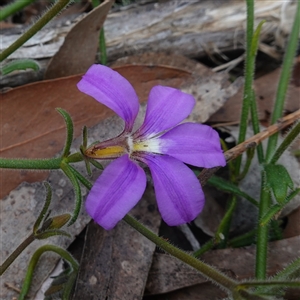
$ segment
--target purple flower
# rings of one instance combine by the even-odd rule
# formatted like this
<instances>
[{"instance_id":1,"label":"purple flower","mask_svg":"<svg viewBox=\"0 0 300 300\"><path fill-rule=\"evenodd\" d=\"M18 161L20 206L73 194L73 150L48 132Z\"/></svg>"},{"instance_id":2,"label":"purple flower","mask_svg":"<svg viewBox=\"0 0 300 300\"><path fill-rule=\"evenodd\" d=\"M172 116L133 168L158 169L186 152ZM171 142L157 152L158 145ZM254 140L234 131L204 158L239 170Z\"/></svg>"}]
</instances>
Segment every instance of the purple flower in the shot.
<instances>
[{"instance_id":1,"label":"purple flower","mask_svg":"<svg viewBox=\"0 0 300 300\"><path fill-rule=\"evenodd\" d=\"M193 172L185 163L200 167L209 168L217 166L224 166L226 162L220 144L218 133L208 126L194 123L186 123L180 124L191 112L195 104L194 98L190 95L173 88L161 86L154 86L150 92L145 118L141 127L137 131L132 132L134 123L139 110L138 98L131 84L121 75L109 68L101 65L93 65L78 84L79 90L91 96L111 109L125 121L124 131L117 137L92 146L86 150L85 155L97 159L116 159L110 163L96 181L87 198L85 204L87 212L96 222L107 230L111 229L134 207L141 198L145 190L146 184L146 174L137 162L148 165L152 176L159 210L165 222L171 226L179 225L194 220L203 209L205 198L200 184Z\"/></svg>"}]
</instances>

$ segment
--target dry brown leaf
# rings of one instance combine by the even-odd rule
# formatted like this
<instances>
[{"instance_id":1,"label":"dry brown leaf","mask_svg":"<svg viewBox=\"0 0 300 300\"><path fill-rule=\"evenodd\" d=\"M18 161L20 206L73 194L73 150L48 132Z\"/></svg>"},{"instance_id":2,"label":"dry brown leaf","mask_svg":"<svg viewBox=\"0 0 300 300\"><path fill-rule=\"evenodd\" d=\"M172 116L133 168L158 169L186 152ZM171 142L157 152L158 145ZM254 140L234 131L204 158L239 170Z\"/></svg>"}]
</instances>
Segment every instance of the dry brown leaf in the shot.
<instances>
[{"instance_id":1,"label":"dry brown leaf","mask_svg":"<svg viewBox=\"0 0 300 300\"><path fill-rule=\"evenodd\" d=\"M76 85L80 79L80 75L30 84L9 91L1 95L0 110L1 115L0 124L1 129L0 136L0 157L15 158L44 158L51 157L62 149L65 137L65 126L62 117L55 111L55 107L61 107L71 114L74 124L74 133L75 137L79 136L83 125L92 126L113 114L113 112L90 97L78 91ZM141 102L146 100L151 87L157 84L163 84L175 87L179 87L190 75L190 73L170 67L158 66L127 66L114 68L132 83L137 92ZM42 172L6 170L0 169L0 180L2 184L0 192L0 198L2 198L23 181L32 182L44 180L48 173Z\"/></svg>"},{"instance_id":2,"label":"dry brown leaf","mask_svg":"<svg viewBox=\"0 0 300 300\"><path fill-rule=\"evenodd\" d=\"M150 241L124 222L119 223L113 230L107 231L92 221L88 226L85 245L80 268L74 299L114 299L118 300L129 299L142 299L149 271L152 261L152 257L155 250L155 244ZM158 233L161 218L156 206L154 192L152 187L149 185L139 204L129 213L156 233Z\"/></svg>"},{"instance_id":3,"label":"dry brown leaf","mask_svg":"<svg viewBox=\"0 0 300 300\"><path fill-rule=\"evenodd\" d=\"M107 0L89 13L79 22L73 27L66 37L64 43L55 55L50 62L45 74L45 79L50 79L68 76L85 72L95 61L96 52L99 44L99 32L111 7L115 0Z\"/></svg>"},{"instance_id":4,"label":"dry brown leaf","mask_svg":"<svg viewBox=\"0 0 300 300\"><path fill-rule=\"evenodd\" d=\"M68 77L35 83L13 89L1 95L0 112L2 116L0 123L2 130L0 134L0 156L10 158L44 158L51 157L62 149L65 137L65 127L62 117L55 111L55 107L61 107L71 114L75 127L74 137L79 136L83 125L92 126L113 114L111 110L100 104L90 97L78 91L76 85L82 75L76 75ZM204 78L202 83L206 85L211 75L212 82L216 82L216 89L220 89L222 101L227 101L228 95L233 94L237 87L228 86L226 79L218 74L215 78L209 69L202 65L178 55L157 55L157 62L165 64L161 66L153 61L155 54L150 54L148 62L143 65L117 65L113 68L130 81L136 91L141 102L146 101L150 90L153 86L159 84L179 88L187 89L190 83L199 82L199 88L203 88L199 81ZM32 182L44 180L47 176L47 172L18 171L2 170L0 172L0 181L2 185L0 192L0 198L2 198L23 181ZM202 97L196 94L195 96L200 105L201 112L207 114L206 108L216 110L215 106L210 106L213 99L209 99L208 106L201 105ZM194 93L196 86L192 85Z\"/></svg>"},{"instance_id":5,"label":"dry brown leaf","mask_svg":"<svg viewBox=\"0 0 300 300\"><path fill-rule=\"evenodd\" d=\"M274 71L266 75L261 77L254 82L255 89L258 107L259 116L260 120L266 121L265 126L269 121L269 117L273 109L275 96L278 82L281 70L280 67ZM243 89L240 89L240 91L228 101L226 103L218 112L211 117L209 121L214 123L233 122L239 122L243 95ZM290 83L285 106L285 110L288 112L293 112L300 108L300 87L296 85L296 81L294 80Z\"/></svg>"},{"instance_id":6,"label":"dry brown leaf","mask_svg":"<svg viewBox=\"0 0 300 300\"><path fill-rule=\"evenodd\" d=\"M153 295L144 297L144 300L200 300L217 300L226 299L227 294L215 285L211 283L207 282L206 282L199 284L178 290L165 294L157 295Z\"/></svg>"},{"instance_id":7,"label":"dry brown leaf","mask_svg":"<svg viewBox=\"0 0 300 300\"><path fill-rule=\"evenodd\" d=\"M202 283L207 281L200 273L171 256L157 253L153 258L153 263L150 271L146 288L147 294L157 294L164 293L197 284ZM239 248L231 248L211 251L204 254L200 259L215 267L237 280L241 280L254 278L255 262L255 253L256 249L255 245L247 247ZM277 241L269 243L268 260L268 265L267 272L269 276L274 275L285 267L291 262L299 257L300 253L299 245L300 241L300 236Z\"/></svg>"}]
</instances>

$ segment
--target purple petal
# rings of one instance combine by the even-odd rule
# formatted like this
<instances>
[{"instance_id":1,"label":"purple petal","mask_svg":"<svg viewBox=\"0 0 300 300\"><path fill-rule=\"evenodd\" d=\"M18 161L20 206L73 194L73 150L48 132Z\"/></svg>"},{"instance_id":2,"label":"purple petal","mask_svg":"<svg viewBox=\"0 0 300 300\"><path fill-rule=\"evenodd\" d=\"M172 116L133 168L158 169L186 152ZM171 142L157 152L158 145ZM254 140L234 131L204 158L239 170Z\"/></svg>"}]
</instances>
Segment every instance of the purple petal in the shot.
<instances>
[{"instance_id":1,"label":"purple petal","mask_svg":"<svg viewBox=\"0 0 300 300\"><path fill-rule=\"evenodd\" d=\"M144 122L140 129L136 132L134 136L138 138L143 136L149 138L176 125L185 119L191 112L195 104L194 98L190 95L173 88L161 86L154 86L150 92L148 101L146 114Z\"/></svg>"},{"instance_id":2,"label":"purple petal","mask_svg":"<svg viewBox=\"0 0 300 300\"><path fill-rule=\"evenodd\" d=\"M113 161L108 167L107 166L101 175L97 180L89 193L85 203L85 206L88 213L97 223L107 230L111 229L134 207L141 198L144 192L146 185L146 175L141 167L129 160L128 155L125 155Z\"/></svg>"},{"instance_id":3,"label":"purple petal","mask_svg":"<svg viewBox=\"0 0 300 300\"><path fill-rule=\"evenodd\" d=\"M183 163L172 157L156 155L145 155L143 159L145 163L149 166L153 180L159 210L164 221L171 226L175 226L189 222L195 219L202 210L204 205L205 199L200 183L192 171Z\"/></svg>"},{"instance_id":4,"label":"purple petal","mask_svg":"<svg viewBox=\"0 0 300 300\"><path fill-rule=\"evenodd\" d=\"M115 71L105 66L95 64L90 67L77 86L80 91L91 96L99 102L105 105L111 109L125 121L125 128L128 132L132 130L133 124L139 110L139 104L137 95L130 83L125 78Z\"/></svg>"},{"instance_id":5,"label":"purple petal","mask_svg":"<svg viewBox=\"0 0 300 300\"><path fill-rule=\"evenodd\" d=\"M213 129L210 126L193 123L185 123L177 126L158 138L161 153L170 155L186 163L199 167L210 168L218 166L226 166L226 161L221 147L220 140L218 133Z\"/></svg>"}]
</instances>

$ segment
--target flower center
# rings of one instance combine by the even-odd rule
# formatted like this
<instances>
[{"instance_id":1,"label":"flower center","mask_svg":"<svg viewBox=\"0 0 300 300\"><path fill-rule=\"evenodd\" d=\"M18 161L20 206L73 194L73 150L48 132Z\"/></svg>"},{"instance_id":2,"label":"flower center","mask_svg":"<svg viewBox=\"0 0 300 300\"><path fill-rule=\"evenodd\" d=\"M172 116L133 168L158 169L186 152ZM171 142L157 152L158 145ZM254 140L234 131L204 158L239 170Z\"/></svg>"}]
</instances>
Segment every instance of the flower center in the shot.
<instances>
[{"instance_id":1,"label":"flower center","mask_svg":"<svg viewBox=\"0 0 300 300\"><path fill-rule=\"evenodd\" d=\"M145 152L160 153L160 144L158 139L139 140L135 140L131 138L133 137L128 137L128 141L127 139L129 149L129 153L130 155L134 152Z\"/></svg>"}]
</instances>

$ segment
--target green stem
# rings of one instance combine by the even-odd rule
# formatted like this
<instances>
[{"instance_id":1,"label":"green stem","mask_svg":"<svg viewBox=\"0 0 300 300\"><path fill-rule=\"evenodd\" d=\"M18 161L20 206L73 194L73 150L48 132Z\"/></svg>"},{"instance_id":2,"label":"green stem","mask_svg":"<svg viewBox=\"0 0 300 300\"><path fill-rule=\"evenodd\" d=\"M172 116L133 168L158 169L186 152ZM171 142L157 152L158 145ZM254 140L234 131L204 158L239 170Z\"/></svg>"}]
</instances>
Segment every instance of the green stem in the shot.
<instances>
[{"instance_id":1,"label":"green stem","mask_svg":"<svg viewBox=\"0 0 300 300\"><path fill-rule=\"evenodd\" d=\"M264 225L258 224L257 232L257 236L256 259L256 268L255 272L256 274L256 278L263 281L266 277L267 254L268 235L269 229L269 224ZM261 194L259 206L259 220L263 218L268 211L271 203L270 195L269 192L264 189L265 182L264 181L264 177L262 173L262 181Z\"/></svg>"},{"instance_id":2,"label":"green stem","mask_svg":"<svg viewBox=\"0 0 300 300\"><path fill-rule=\"evenodd\" d=\"M49 183L48 182L44 182L44 184L46 191L46 196L45 203L38 217L33 226L33 233L36 234L41 224L47 213L51 202L52 196L52 191Z\"/></svg>"},{"instance_id":3,"label":"green stem","mask_svg":"<svg viewBox=\"0 0 300 300\"><path fill-rule=\"evenodd\" d=\"M86 188L90 190L92 187L93 186L91 182L90 182L81 174L74 168L70 165L69 164L69 168L76 177Z\"/></svg>"},{"instance_id":4,"label":"green stem","mask_svg":"<svg viewBox=\"0 0 300 300\"><path fill-rule=\"evenodd\" d=\"M15 51L20 47L35 34L42 28L53 18L68 4L70 0L58 0L32 27L15 41L15 42L2 52L0 54L0 62L1 62ZM21 2L23 1L18 1Z\"/></svg>"},{"instance_id":5,"label":"green stem","mask_svg":"<svg viewBox=\"0 0 300 300\"><path fill-rule=\"evenodd\" d=\"M52 245L44 245L39 248L33 255L29 263L29 264L24 281L21 292L19 296L19 300L24 300L29 290L35 268L38 262L40 257L43 253L47 251L51 251L56 253L69 262L72 267L74 271L78 272L78 264L76 260L65 250L59 247Z\"/></svg>"},{"instance_id":6,"label":"green stem","mask_svg":"<svg viewBox=\"0 0 300 300\"><path fill-rule=\"evenodd\" d=\"M2 21L6 19L8 17L14 14L19 11L23 8L27 6L33 2L35 2L35 0L23 0L21 1L19 0L16 1L2 8L0 12L0 21Z\"/></svg>"},{"instance_id":7,"label":"green stem","mask_svg":"<svg viewBox=\"0 0 300 300\"><path fill-rule=\"evenodd\" d=\"M199 257L205 253L206 252L210 250L214 247L215 243L214 238L213 238L207 242L202 246L201 247L201 248L193 253L193 256L197 258L198 257Z\"/></svg>"},{"instance_id":8,"label":"green stem","mask_svg":"<svg viewBox=\"0 0 300 300\"><path fill-rule=\"evenodd\" d=\"M102 27L100 31L99 40L100 59L100 63L103 65L106 65L107 63L107 54L106 45L105 34L104 27Z\"/></svg>"},{"instance_id":9,"label":"green stem","mask_svg":"<svg viewBox=\"0 0 300 300\"><path fill-rule=\"evenodd\" d=\"M236 282L219 272L213 268L207 265L202 262L170 244L166 241L158 236L129 215L126 215L123 219L124 221L162 249L196 269L201 272L204 276L213 281L221 285L232 292ZM89 190L93 185L83 177L78 171L73 168L71 168L74 174Z\"/></svg>"},{"instance_id":10,"label":"green stem","mask_svg":"<svg viewBox=\"0 0 300 300\"><path fill-rule=\"evenodd\" d=\"M253 281L243 282L239 284L239 287L254 287L263 286L279 288L284 288L284 289L288 287L299 288L300 288L300 281L274 281L272 278L272 281Z\"/></svg>"},{"instance_id":11,"label":"green stem","mask_svg":"<svg viewBox=\"0 0 300 300\"><path fill-rule=\"evenodd\" d=\"M69 179L73 186L74 191L75 195L75 207L72 216L71 220L69 222L68 226L72 225L77 219L79 215L81 209L82 203L82 198L81 189L76 176L74 174L69 165L65 163L63 163L62 162L61 167L62 170Z\"/></svg>"},{"instance_id":12,"label":"green stem","mask_svg":"<svg viewBox=\"0 0 300 300\"><path fill-rule=\"evenodd\" d=\"M258 207L258 202L253 198L246 193L240 190L238 186L220 177L213 175L207 182L208 184L213 186L222 191L228 192L238 196L240 196L248 200L249 202Z\"/></svg>"},{"instance_id":13,"label":"green stem","mask_svg":"<svg viewBox=\"0 0 300 300\"><path fill-rule=\"evenodd\" d=\"M62 160L62 158L41 159L18 159L0 158L0 168L13 169L28 169L45 170L49 169L50 170L56 169L60 169L60 165Z\"/></svg>"},{"instance_id":14,"label":"green stem","mask_svg":"<svg viewBox=\"0 0 300 300\"><path fill-rule=\"evenodd\" d=\"M194 257L191 256L185 252L175 247L163 239L159 237L132 217L128 215L126 215L123 220L128 224L154 243L160 248L175 257L196 269L205 277L232 292L237 284L237 282L231 279L225 275Z\"/></svg>"},{"instance_id":15,"label":"green stem","mask_svg":"<svg viewBox=\"0 0 300 300\"><path fill-rule=\"evenodd\" d=\"M71 116L64 110L60 108L56 108L56 109L61 115L64 119L66 126L66 131L67 135L66 136L66 140L64 148L62 157L68 157L70 153L70 150L73 139L73 135L74 129L73 122Z\"/></svg>"},{"instance_id":16,"label":"green stem","mask_svg":"<svg viewBox=\"0 0 300 300\"><path fill-rule=\"evenodd\" d=\"M238 177L238 180L236 181L242 181L240 180L244 179L248 172L251 165L252 160L254 156L255 152L256 149L254 148L249 148L251 149L247 149L246 154L246 161L243 169Z\"/></svg>"},{"instance_id":17,"label":"green stem","mask_svg":"<svg viewBox=\"0 0 300 300\"><path fill-rule=\"evenodd\" d=\"M298 135L300 132L300 122L298 122L298 124L290 131L276 151L270 159L270 164L275 164L280 157L283 153L289 146L294 140Z\"/></svg>"},{"instance_id":18,"label":"green stem","mask_svg":"<svg viewBox=\"0 0 300 300\"><path fill-rule=\"evenodd\" d=\"M252 91L253 79L254 73L255 57L252 52L252 47L251 49L253 35L254 19L254 0L247 0L247 19L246 42L246 49L245 72L245 81L243 99L241 115L240 122L240 128L238 140L238 144L242 143L245 140L248 121L249 110L252 96L253 96ZM241 156L236 159L235 168L235 172L236 178L239 174L241 165Z\"/></svg>"},{"instance_id":19,"label":"green stem","mask_svg":"<svg viewBox=\"0 0 300 300\"><path fill-rule=\"evenodd\" d=\"M258 119L257 106L256 99L254 91L252 89L253 98L252 96L251 109L251 118L254 135L258 134L260 132L259 117ZM257 145L257 154L259 163L262 164L264 160L264 156L263 147L261 143Z\"/></svg>"},{"instance_id":20,"label":"green stem","mask_svg":"<svg viewBox=\"0 0 300 300\"><path fill-rule=\"evenodd\" d=\"M217 244L219 244L219 248L225 248L227 244L228 237L232 218L232 216L234 212L237 205L237 196L233 195L230 201L225 214L221 222L215 235L215 239Z\"/></svg>"},{"instance_id":21,"label":"green stem","mask_svg":"<svg viewBox=\"0 0 300 300\"><path fill-rule=\"evenodd\" d=\"M285 54L280 77L277 90L275 103L274 104L274 108L271 119L271 124L274 124L282 116L283 112L284 104L292 69L295 55L297 50L299 34L300 30L300 1L297 1L297 7L294 21L291 33ZM275 150L277 144L278 132L269 138L268 143L266 156L266 160L269 161L271 156Z\"/></svg>"},{"instance_id":22,"label":"green stem","mask_svg":"<svg viewBox=\"0 0 300 300\"><path fill-rule=\"evenodd\" d=\"M6 270L14 261L25 249L28 245L29 245L35 240L35 236L32 234L24 240L10 255L4 262L0 267L0 275L2 275Z\"/></svg>"}]
</instances>

